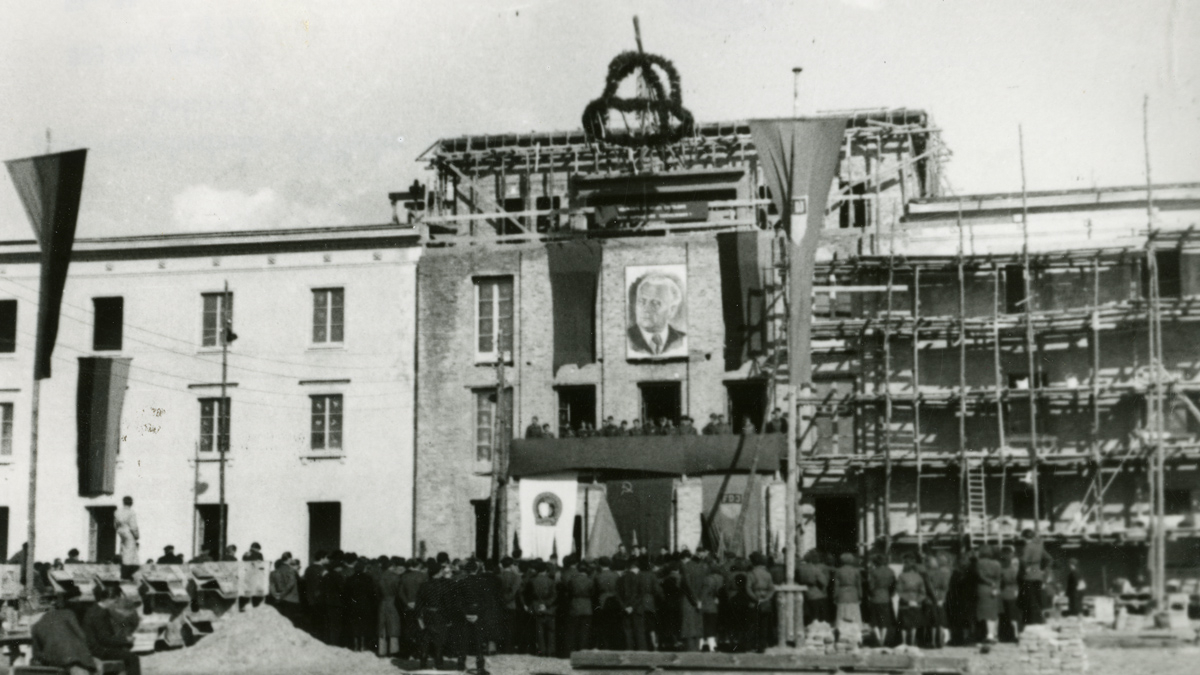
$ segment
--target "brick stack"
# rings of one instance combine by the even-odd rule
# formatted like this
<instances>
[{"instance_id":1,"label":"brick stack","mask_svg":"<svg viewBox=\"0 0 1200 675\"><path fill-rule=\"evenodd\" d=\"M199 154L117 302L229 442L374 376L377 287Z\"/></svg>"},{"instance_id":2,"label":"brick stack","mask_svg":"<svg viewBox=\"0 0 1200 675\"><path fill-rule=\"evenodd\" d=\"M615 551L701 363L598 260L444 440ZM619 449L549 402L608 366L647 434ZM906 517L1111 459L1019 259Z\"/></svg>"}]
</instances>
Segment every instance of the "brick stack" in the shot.
<instances>
[{"instance_id":1,"label":"brick stack","mask_svg":"<svg viewBox=\"0 0 1200 675\"><path fill-rule=\"evenodd\" d=\"M806 628L805 640L803 647L804 652L811 654L824 654L828 652L832 652L835 641L835 636L833 627L827 623L819 621L815 621Z\"/></svg>"},{"instance_id":2,"label":"brick stack","mask_svg":"<svg viewBox=\"0 0 1200 675\"><path fill-rule=\"evenodd\" d=\"M1085 673L1089 669L1084 648L1082 626L1078 621L1060 624L1057 628L1045 625L1027 626L1020 636L1021 671L1030 675L1057 675L1061 673Z\"/></svg>"}]
</instances>

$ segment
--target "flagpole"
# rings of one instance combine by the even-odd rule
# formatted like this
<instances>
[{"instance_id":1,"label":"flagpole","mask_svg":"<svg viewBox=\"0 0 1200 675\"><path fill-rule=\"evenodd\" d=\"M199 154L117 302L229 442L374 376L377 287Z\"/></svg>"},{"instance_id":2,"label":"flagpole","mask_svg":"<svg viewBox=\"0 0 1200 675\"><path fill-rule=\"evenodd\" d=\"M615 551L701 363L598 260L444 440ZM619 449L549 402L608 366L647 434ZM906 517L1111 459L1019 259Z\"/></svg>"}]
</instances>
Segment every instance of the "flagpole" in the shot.
<instances>
[{"instance_id":1,"label":"flagpole","mask_svg":"<svg viewBox=\"0 0 1200 675\"><path fill-rule=\"evenodd\" d=\"M40 379L36 376L36 363L31 392L31 435L30 444L28 501L27 546L24 563L25 571L25 587L27 600L32 608L36 596L35 573L36 519L36 497L37 479L38 435L40 396Z\"/></svg>"}]
</instances>

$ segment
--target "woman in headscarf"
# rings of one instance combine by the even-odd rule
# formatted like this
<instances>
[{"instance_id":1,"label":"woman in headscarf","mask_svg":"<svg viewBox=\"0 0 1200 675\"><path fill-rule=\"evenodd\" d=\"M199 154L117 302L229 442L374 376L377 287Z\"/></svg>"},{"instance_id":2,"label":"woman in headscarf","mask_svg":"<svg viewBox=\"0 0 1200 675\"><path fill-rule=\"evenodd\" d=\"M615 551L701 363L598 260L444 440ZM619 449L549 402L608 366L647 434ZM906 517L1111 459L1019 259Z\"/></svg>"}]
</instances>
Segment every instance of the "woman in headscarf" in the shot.
<instances>
[{"instance_id":1,"label":"woman in headscarf","mask_svg":"<svg viewBox=\"0 0 1200 675\"><path fill-rule=\"evenodd\" d=\"M976 606L975 621L986 623L986 633L984 649L986 652L996 640L1000 606L1000 593L1002 577L1002 570L990 546L984 545L979 550L975 568L976 594Z\"/></svg>"},{"instance_id":2,"label":"woman in headscarf","mask_svg":"<svg viewBox=\"0 0 1200 675\"><path fill-rule=\"evenodd\" d=\"M899 617L899 622L903 635L904 644L910 646L917 646L917 631L924 626L924 610L927 599L926 588L926 580L917 569L916 560L911 554L906 554L903 558L903 570L897 579L896 586L900 604Z\"/></svg>"}]
</instances>

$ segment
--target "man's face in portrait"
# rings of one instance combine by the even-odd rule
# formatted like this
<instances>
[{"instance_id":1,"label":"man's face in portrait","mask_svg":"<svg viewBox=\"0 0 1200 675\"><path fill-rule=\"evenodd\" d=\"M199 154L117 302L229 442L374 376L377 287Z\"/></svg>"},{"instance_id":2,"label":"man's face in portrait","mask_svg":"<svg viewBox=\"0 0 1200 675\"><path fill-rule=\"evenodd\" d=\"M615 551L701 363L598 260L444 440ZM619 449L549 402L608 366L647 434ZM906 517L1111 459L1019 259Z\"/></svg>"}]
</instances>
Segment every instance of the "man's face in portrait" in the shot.
<instances>
[{"instance_id":1,"label":"man's face in portrait","mask_svg":"<svg viewBox=\"0 0 1200 675\"><path fill-rule=\"evenodd\" d=\"M661 278L653 278L643 281L638 288L636 306L636 320L639 327L649 333L659 333L666 329L668 323L675 315L680 303L679 291L671 281Z\"/></svg>"}]
</instances>

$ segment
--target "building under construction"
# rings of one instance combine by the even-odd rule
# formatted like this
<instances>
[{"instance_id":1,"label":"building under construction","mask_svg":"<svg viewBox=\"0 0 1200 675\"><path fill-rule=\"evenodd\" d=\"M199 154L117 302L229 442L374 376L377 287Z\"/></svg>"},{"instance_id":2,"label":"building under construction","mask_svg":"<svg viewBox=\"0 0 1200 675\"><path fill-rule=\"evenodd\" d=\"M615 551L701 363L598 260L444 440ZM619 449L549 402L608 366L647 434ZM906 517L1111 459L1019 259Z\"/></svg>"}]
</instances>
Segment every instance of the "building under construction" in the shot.
<instances>
[{"instance_id":1,"label":"building under construction","mask_svg":"<svg viewBox=\"0 0 1200 675\"><path fill-rule=\"evenodd\" d=\"M1146 571L1154 503L1168 514L1165 559L1170 578L1195 578L1200 572L1200 533L1194 519L1200 494L1200 434L1197 296L1200 292L1200 244L1189 238L1200 216L1200 184L960 196L945 196L941 171L949 153L926 113L912 109L845 112L848 120L815 268L812 343L816 415L803 438L801 549L956 547L965 541L1010 542L1025 528L1039 530L1059 557L1077 557L1091 589ZM598 525L595 499L608 500L625 545L656 529L663 547L695 546L703 541L704 523L728 502L761 499L756 526L763 546L780 549L784 508L780 456L748 465L737 442L706 450L684 435L668 441L567 438L612 416L616 421L727 415L737 432L746 418L761 429L772 408L783 407L787 370L786 248L749 125L735 122L696 125L685 137L654 147L624 147L583 131L458 137L439 140L422 158L436 175L428 191L397 195L423 236L418 285L416 540L430 550L531 548L520 535L525 508L518 486L526 477L568 471L580 494L567 544L584 551ZM674 358L637 359L624 338L631 315L630 267L677 262L687 279L688 343ZM596 256L578 270L595 294L578 299L585 336L564 337L556 279L563 263L557 250L590 241ZM667 523L654 526L645 508L614 506L621 494L638 491L637 480L666 481ZM507 443L535 418L550 423L558 438ZM715 458L699 468L658 461L675 450ZM558 350L573 339L586 355L572 360ZM1166 468L1161 485L1151 480L1157 460Z\"/></svg>"}]
</instances>

